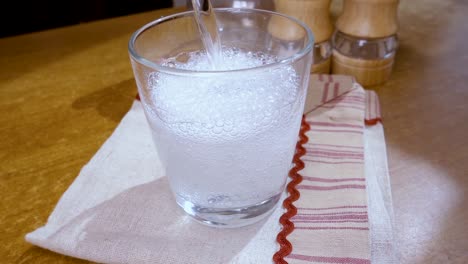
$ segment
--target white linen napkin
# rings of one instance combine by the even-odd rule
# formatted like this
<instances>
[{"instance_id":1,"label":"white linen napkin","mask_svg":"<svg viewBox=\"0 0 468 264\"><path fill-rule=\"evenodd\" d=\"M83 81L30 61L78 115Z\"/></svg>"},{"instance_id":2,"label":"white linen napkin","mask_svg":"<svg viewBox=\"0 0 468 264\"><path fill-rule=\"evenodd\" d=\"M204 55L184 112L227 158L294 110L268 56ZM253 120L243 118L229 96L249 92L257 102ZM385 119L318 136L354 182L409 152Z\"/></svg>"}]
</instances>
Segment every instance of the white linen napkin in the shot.
<instances>
[{"instance_id":1,"label":"white linen napkin","mask_svg":"<svg viewBox=\"0 0 468 264\"><path fill-rule=\"evenodd\" d=\"M279 248L275 239L281 228L278 220L285 210L280 206L264 221L247 227L234 229L218 229L205 226L193 221L177 206L169 188L162 166L159 162L140 101L135 101L129 111L111 136L82 170L73 183L61 198L45 225L26 235L26 240L33 244L59 253L102 263L272 263L272 256ZM357 190L345 188L334 192L311 191L307 194L301 190L301 199L297 201L298 207L329 201L331 196L337 201L353 198L363 202L363 207L352 214L368 215L367 219L350 225L357 230L342 229L342 223L334 223L330 226L315 226L319 221L313 220L309 229L302 223L296 223L297 228L289 238L293 245L293 253L285 259L290 263L396 263L393 241L393 216L385 144L382 125L364 126L364 118L369 117L369 106L372 102L374 112L379 112L375 94L367 93L349 77L320 75L312 77L309 96L320 94L320 102L311 100L308 105L312 111L307 114L307 121L313 125L308 135L310 144L326 144L330 138L326 135L330 133L347 137L339 131L321 131L326 129L316 127L323 115L340 117L337 123L361 122L363 128L351 127L358 131L355 143L360 144L365 157L359 166L362 178L356 186L368 185ZM320 176L319 188L341 188L330 184L344 179L336 179L337 173L329 173ZM306 161L306 168L303 172L329 171L337 167L319 168L312 162ZM342 108L348 106L354 107L351 101L363 107L356 107L354 116ZM332 213L323 212L326 218L341 213L332 208ZM336 128L334 122L326 125ZM325 240L336 244L326 245ZM367 99L358 100L359 96ZM370 113L376 119L375 113Z\"/></svg>"}]
</instances>

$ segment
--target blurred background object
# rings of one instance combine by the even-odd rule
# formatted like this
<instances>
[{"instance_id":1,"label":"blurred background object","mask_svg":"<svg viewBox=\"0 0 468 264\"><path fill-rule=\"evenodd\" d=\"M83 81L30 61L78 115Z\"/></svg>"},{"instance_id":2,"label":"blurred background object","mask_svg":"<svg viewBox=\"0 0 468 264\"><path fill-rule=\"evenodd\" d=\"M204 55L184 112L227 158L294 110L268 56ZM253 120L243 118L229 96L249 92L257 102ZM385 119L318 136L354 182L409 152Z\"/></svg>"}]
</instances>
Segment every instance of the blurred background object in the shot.
<instances>
[{"instance_id":1,"label":"blurred background object","mask_svg":"<svg viewBox=\"0 0 468 264\"><path fill-rule=\"evenodd\" d=\"M336 23L336 30L332 37L334 20L330 16L330 6L331 0L212 0L213 6L218 7L250 8L271 10L293 16L303 21L312 29L315 38L314 61L312 68L312 73L328 73L353 75L363 85L368 87L383 83L390 77L398 44L397 33L397 11L399 0L357 0L335 1L343 4L341 13ZM121 16L175 6L191 8L191 0L76 0L62 1L45 0L41 1L6 1L0 10L0 38L72 25L103 19ZM292 32L281 32L281 25L275 25L275 35L290 36Z\"/></svg>"},{"instance_id":2,"label":"blurred background object","mask_svg":"<svg viewBox=\"0 0 468 264\"><path fill-rule=\"evenodd\" d=\"M331 38L333 31L333 24L331 20L329 11L331 0L212 0L213 6L218 7L251 8L270 10L274 11L295 17L308 25L312 30L314 34L314 40L315 44L314 51L314 62L311 69L312 73L330 73L331 55L332 48L331 43ZM294 32L284 31L283 28L291 29L274 22L270 28L272 34L276 37L280 37L289 38L294 37ZM192 8L191 0L186 1L188 8Z\"/></svg>"},{"instance_id":3,"label":"blurred background object","mask_svg":"<svg viewBox=\"0 0 468 264\"><path fill-rule=\"evenodd\" d=\"M330 72L331 52L331 42L330 40L333 33L333 25L330 16L330 8L331 0L275 0L275 11L295 17L302 21L310 27L314 35L314 60L311 69L311 73L322 73L327 74Z\"/></svg>"},{"instance_id":4,"label":"blurred background object","mask_svg":"<svg viewBox=\"0 0 468 264\"><path fill-rule=\"evenodd\" d=\"M41 1L3 1L0 10L0 37L4 37L22 34L76 24L114 17L121 16L174 6L172 0L75 0L61 1L43 0Z\"/></svg>"},{"instance_id":5,"label":"blurred background object","mask_svg":"<svg viewBox=\"0 0 468 264\"><path fill-rule=\"evenodd\" d=\"M388 80L392 71L393 66L398 45L397 32L398 28L397 13L399 0L347 0L343 2L343 9L336 23L337 30L333 37L332 73L337 74L353 75L360 84L367 87L381 84Z\"/></svg>"},{"instance_id":6,"label":"blurred background object","mask_svg":"<svg viewBox=\"0 0 468 264\"><path fill-rule=\"evenodd\" d=\"M274 5L273 0L211 0L213 7L218 8L226 8L230 7L237 8L251 8L255 9L274 10ZM192 1L190 0L186 0L186 3L189 8L192 9ZM175 2L179 2L181 0L174 0Z\"/></svg>"},{"instance_id":7,"label":"blurred background object","mask_svg":"<svg viewBox=\"0 0 468 264\"><path fill-rule=\"evenodd\" d=\"M314 61L311 69L311 73L328 73L353 75L361 85L368 87L384 83L390 78L398 46L398 39L397 34L398 26L397 15L399 0L352 0L338 1L341 12L336 22L336 31L334 27L334 21L330 9L332 0L212 0L213 6L218 7L253 8L271 10L298 18L308 25L312 29L315 38ZM270 30L275 37L292 38L295 32L281 30L283 26L273 21ZM186 0L187 7L191 9L191 0Z\"/></svg>"}]
</instances>

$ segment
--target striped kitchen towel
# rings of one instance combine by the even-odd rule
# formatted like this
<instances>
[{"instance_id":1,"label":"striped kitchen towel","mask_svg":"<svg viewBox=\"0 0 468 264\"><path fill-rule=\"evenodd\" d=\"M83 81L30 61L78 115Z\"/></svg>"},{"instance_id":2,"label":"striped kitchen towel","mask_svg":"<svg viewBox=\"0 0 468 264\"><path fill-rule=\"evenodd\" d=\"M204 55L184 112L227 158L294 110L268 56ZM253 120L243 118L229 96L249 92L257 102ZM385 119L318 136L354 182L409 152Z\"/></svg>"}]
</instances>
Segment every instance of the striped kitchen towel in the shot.
<instances>
[{"instance_id":1,"label":"striped kitchen towel","mask_svg":"<svg viewBox=\"0 0 468 264\"><path fill-rule=\"evenodd\" d=\"M293 232L286 238L291 244L281 244L285 236L280 232L278 237L281 247L275 256L276 263L322 263L371 263L371 257L369 221L364 160L364 136L365 124L375 124L381 120L378 98L375 92L362 89L351 77L334 75L313 75L305 110L306 114L305 121L310 128L306 135L309 141L304 145L306 154L301 157L305 167L299 172L303 179L296 187L301 196L294 204L296 213L290 220L294 225Z\"/></svg>"},{"instance_id":2,"label":"striped kitchen towel","mask_svg":"<svg viewBox=\"0 0 468 264\"><path fill-rule=\"evenodd\" d=\"M277 235L282 229L279 220L284 213L284 208L279 205L268 219L247 227L235 229L220 229L208 227L192 221L176 204L154 146L141 103L137 100L111 136L85 166L72 184L63 195L45 225L26 235L26 240L33 244L59 253L102 263L163 263L167 264L230 263L234 264L259 263L271 263L280 246L276 242ZM321 75L312 77L307 104L305 121L310 125L309 140L303 152L304 169L299 172L304 179L297 187L301 197L293 203L299 209L291 219L295 227L285 239L289 240L292 252L287 252L281 259L290 263L368 263L373 260L372 219L381 219L380 214L373 218L367 202L374 189L366 189L364 162L368 152L364 145L364 117L378 118L376 96L366 98L366 92L349 77ZM378 237L380 252L389 252L386 237ZM385 146L383 136L376 136L374 142L379 142ZM374 107L365 112L367 102L375 102ZM392 262L373 262L383 264Z\"/></svg>"}]
</instances>

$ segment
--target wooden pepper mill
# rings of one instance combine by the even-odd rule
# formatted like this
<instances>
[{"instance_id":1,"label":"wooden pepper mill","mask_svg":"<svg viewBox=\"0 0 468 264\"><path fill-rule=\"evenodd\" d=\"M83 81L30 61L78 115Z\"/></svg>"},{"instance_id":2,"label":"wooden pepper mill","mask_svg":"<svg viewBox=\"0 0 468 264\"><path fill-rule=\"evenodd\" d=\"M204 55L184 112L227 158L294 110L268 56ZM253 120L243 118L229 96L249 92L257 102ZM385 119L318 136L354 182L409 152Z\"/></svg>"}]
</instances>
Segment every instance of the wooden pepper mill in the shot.
<instances>
[{"instance_id":1,"label":"wooden pepper mill","mask_svg":"<svg viewBox=\"0 0 468 264\"><path fill-rule=\"evenodd\" d=\"M314 35L314 40L315 44L314 51L314 62L311 68L312 73L330 73L331 51L331 37L333 33L333 26L330 17L329 11L331 0L274 0L275 7L275 11L292 16L302 21L310 27ZM293 32L281 32L281 25L275 25L276 34L287 35L291 34Z\"/></svg>"},{"instance_id":2,"label":"wooden pepper mill","mask_svg":"<svg viewBox=\"0 0 468 264\"><path fill-rule=\"evenodd\" d=\"M390 77L398 44L396 33L398 28L397 21L397 11L399 0L344 0L343 10L336 23L337 30L333 37L333 47L332 72L336 74L343 74L352 75L356 78L358 82L364 86L371 86L383 83Z\"/></svg>"}]
</instances>

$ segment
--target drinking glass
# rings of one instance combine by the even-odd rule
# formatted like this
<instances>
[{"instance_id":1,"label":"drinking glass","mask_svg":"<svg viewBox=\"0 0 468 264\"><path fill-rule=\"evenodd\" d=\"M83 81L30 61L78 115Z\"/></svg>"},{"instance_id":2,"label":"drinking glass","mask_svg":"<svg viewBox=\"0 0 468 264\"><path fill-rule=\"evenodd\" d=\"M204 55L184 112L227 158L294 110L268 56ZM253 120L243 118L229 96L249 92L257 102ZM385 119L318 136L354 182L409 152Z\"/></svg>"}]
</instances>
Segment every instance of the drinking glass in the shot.
<instances>
[{"instance_id":1,"label":"drinking glass","mask_svg":"<svg viewBox=\"0 0 468 264\"><path fill-rule=\"evenodd\" d=\"M164 17L149 23L135 32L129 42L129 53L140 97L159 157L178 205L188 214L200 222L216 227L238 227L256 222L268 215L275 207L284 191L299 132L312 59L313 37L309 28L295 18L265 10L227 8L215 10L219 34L223 48L222 67L207 69L191 68L196 60L201 58L205 49L192 11Z\"/></svg>"}]
</instances>

